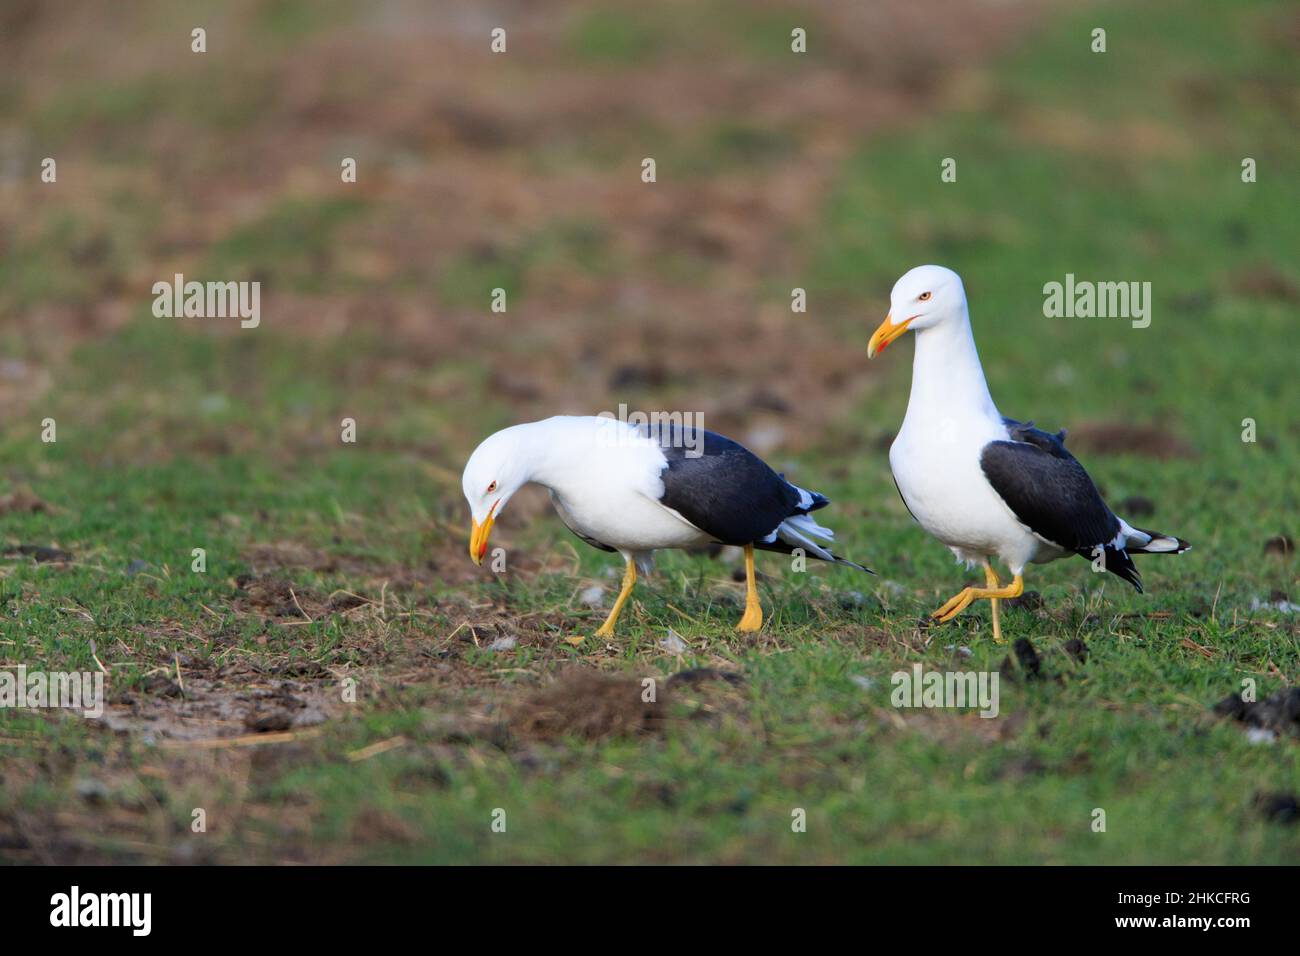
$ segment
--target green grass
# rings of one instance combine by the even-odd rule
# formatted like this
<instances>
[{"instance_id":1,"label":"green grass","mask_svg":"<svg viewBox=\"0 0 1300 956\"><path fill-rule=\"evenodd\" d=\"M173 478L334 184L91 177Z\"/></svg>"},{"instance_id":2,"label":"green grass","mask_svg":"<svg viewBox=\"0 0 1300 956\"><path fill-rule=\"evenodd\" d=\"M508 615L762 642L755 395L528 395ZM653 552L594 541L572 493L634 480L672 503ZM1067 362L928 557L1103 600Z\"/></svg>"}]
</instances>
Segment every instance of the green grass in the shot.
<instances>
[{"instance_id":1,"label":"green grass","mask_svg":"<svg viewBox=\"0 0 1300 956\"><path fill-rule=\"evenodd\" d=\"M644 61L662 49L666 38L663 28L642 18L628 16L625 12L606 8L595 8L585 13L575 22L570 31L569 44L575 55L596 63L617 64L633 64Z\"/></svg>"},{"instance_id":2,"label":"green grass","mask_svg":"<svg viewBox=\"0 0 1300 956\"><path fill-rule=\"evenodd\" d=\"M603 275L611 270L611 259L605 229L601 224L572 219L561 219L513 243L500 247L478 249L456 256L441 264L437 285L438 300L447 306L480 309L492 300L492 289L504 289L507 299L507 312L527 290L527 276L552 272L585 275Z\"/></svg>"},{"instance_id":3,"label":"green grass","mask_svg":"<svg viewBox=\"0 0 1300 956\"><path fill-rule=\"evenodd\" d=\"M306 292L320 292L330 281L328 276L339 246L338 232L365 211L365 202L350 198L333 198L328 200L308 202L293 200L283 202L253 222L235 230L211 249L205 268L206 274L229 275L263 275L275 288Z\"/></svg>"},{"instance_id":4,"label":"green grass","mask_svg":"<svg viewBox=\"0 0 1300 956\"><path fill-rule=\"evenodd\" d=\"M1083 456L1112 503L1140 493L1156 503L1148 524L1194 541L1189 555L1143 560L1144 596L1074 560L1029 571L1045 609L1006 611L1006 636L1031 638L1056 681L1004 680L998 718L890 707L890 674L919 662L930 669L997 670L1007 651L991 642L987 607L921 634L915 622L969 580L910 520L894 492L882 446L906 408L909 346L883 354L869 397L788 472L829 495L845 551L882 572L874 579L840 568L799 574L764 556L766 626L759 639L739 638L732 566L673 552L639 589L614 641L566 642L599 623L574 592L609 577L610 557L573 543L553 519L501 524L511 572L468 579L457 469L469 446L502 417L484 366L446 364L384 377L361 373L358 355L381 367L394 354L379 332L328 342L261 328L255 336L140 318L74 354L38 410L59 420L59 442L39 444L30 419L0 423L0 452L10 484L33 486L54 511L3 515L5 541L60 545L79 557L67 567L8 557L0 589L0 661L67 670L111 664L114 692L152 701L149 681L181 664L196 694L244 692L294 668L325 667L313 686L332 701L343 674L360 680L359 699L298 740L239 752L167 750L81 721L0 712L0 824L31 831L38 860L60 813L75 820L76 858L406 862L1281 863L1295 860L1300 834L1260 816L1255 794L1300 788L1297 741L1258 746L1208 708L1252 677L1264 695L1294 682L1300 665L1296 618L1251 603L1296 587L1294 559L1263 554L1266 538L1291 532L1300 501L1293 301L1260 292L1242 277L1267 270L1300 285L1300 142L1274 91L1295 83L1294 54L1268 42L1280 3L1112 5L1054 19L992 69L987 103L919 119L851 155L806 239L811 297L858 351L886 310L890 282L912 264L938 261L964 274L989 385L1004 411L1052 428L1128 418L1174 430L1193 457ZM595 667L636 681L702 665L743 674L741 685L672 693L663 734L586 740L497 734L511 707L568 666ZM328 261L359 207L355 202L280 205L209 249L202 276L263 270L301 292L330 288ZM443 301L484 308L492 285L522 291L532 268L597 274L610 267L600 225L577 222L538 234L497 257L438 264ZM1154 322L1142 331L1121 320L1043 318L1042 286L1065 275L1152 282ZM255 570L257 546L286 542L332 560L277 565L313 619L252 610L232 579ZM602 11L578 23L571 42L593 60L637 64L665 35ZM53 295L69 240L55 226L4 260L22 302ZM718 131L716 149L735 162L778 161L786 140L738 121ZM129 90L104 99L123 118L151 108L149 96ZM340 587L384 606L359 613L324 606ZM85 777L106 780L108 797L89 807L76 790ZM307 28L292 3L273 15L286 38ZM188 832L191 808L206 807L212 830L201 839ZM1085 52L1095 22L1109 29L1109 54ZM338 443L339 419L359 419L360 444ZM658 646L670 627L690 645L679 658ZM494 629L519 636L514 650L487 651ZM1260 182L1239 182L1243 155L1260 159ZM1063 649L1076 636L1092 650L1080 664ZM940 161L957 158L958 182L940 182ZM1239 440L1245 417L1258 422L1259 443ZM194 547L207 549L207 573L189 570ZM368 758L358 750L400 737L400 745ZM791 832L794 810L807 811L807 832ZM494 809L506 810L506 832L490 829ZM1187 91L1211 88L1210 107Z\"/></svg>"},{"instance_id":5,"label":"green grass","mask_svg":"<svg viewBox=\"0 0 1300 956\"><path fill-rule=\"evenodd\" d=\"M568 30L568 48L580 59L600 67L633 68L661 56L701 55L715 57L722 53L736 53L749 60L790 65L792 30L797 26L807 31L810 44L821 44L823 51L835 49L834 39L816 12L792 6L788 8L761 7L724 0L702 2L673 3L651 13L623 7L595 6L577 16Z\"/></svg>"}]
</instances>

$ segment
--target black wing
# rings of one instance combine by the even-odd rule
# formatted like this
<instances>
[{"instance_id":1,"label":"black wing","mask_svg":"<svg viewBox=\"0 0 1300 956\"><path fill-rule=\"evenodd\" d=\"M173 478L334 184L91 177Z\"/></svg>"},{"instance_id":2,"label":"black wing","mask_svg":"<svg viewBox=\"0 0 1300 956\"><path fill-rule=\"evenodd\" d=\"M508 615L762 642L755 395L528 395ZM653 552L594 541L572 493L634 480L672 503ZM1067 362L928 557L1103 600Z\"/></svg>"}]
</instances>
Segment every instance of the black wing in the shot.
<instances>
[{"instance_id":1,"label":"black wing","mask_svg":"<svg viewBox=\"0 0 1300 956\"><path fill-rule=\"evenodd\" d=\"M1032 420L1027 422L1022 422L1003 416L1002 420L1007 429L1013 441L1026 442L1038 446L1051 453L1070 457L1069 453L1063 448L1067 433L1064 428L1055 433L1049 433L1037 428Z\"/></svg>"},{"instance_id":2,"label":"black wing","mask_svg":"<svg viewBox=\"0 0 1300 956\"><path fill-rule=\"evenodd\" d=\"M981 468L993 488L1021 522L1043 539L1091 560L1103 549L1105 569L1130 582L1140 592L1142 588L1139 573L1126 551L1111 546L1120 532L1120 520L1109 510L1084 468L1063 445L1064 432L1053 435L1033 427L1032 423L1021 423L1007 419L1008 429L1014 440L990 442L981 453Z\"/></svg>"},{"instance_id":3,"label":"black wing","mask_svg":"<svg viewBox=\"0 0 1300 956\"><path fill-rule=\"evenodd\" d=\"M661 475L665 491L659 501L723 544L742 545L756 543L772 534L785 519L825 506L829 500L810 491L812 502L804 508L799 490L737 442L706 430L672 425L642 426L642 432L658 440L669 463Z\"/></svg>"}]
</instances>

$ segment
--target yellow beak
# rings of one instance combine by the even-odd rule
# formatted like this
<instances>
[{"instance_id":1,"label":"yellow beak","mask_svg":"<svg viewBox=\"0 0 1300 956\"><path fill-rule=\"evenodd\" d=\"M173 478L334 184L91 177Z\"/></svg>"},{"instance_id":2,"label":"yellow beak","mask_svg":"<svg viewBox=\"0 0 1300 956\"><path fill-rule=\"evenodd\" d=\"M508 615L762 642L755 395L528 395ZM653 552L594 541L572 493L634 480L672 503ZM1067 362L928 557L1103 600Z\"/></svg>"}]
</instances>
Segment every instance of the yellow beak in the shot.
<instances>
[{"instance_id":1,"label":"yellow beak","mask_svg":"<svg viewBox=\"0 0 1300 956\"><path fill-rule=\"evenodd\" d=\"M489 536L494 522L493 516L497 503L494 503L485 520L481 525L471 518L471 533L469 543L469 554L474 563L481 566L483 559L487 552Z\"/></svg>"},{"instance_id":2,"label":"yellow beak","mask_svg":"<svg viewBox=\"0 0 1300 956\"><path fill-rule=\"evenodd\" d=\"M892 321L892 312L886 318L872 335L868 345L868 358L874 358L876 354L884 350L889 344L903 335L910 324L911 318L895 325Z\"/></svg>"}]
</instances>

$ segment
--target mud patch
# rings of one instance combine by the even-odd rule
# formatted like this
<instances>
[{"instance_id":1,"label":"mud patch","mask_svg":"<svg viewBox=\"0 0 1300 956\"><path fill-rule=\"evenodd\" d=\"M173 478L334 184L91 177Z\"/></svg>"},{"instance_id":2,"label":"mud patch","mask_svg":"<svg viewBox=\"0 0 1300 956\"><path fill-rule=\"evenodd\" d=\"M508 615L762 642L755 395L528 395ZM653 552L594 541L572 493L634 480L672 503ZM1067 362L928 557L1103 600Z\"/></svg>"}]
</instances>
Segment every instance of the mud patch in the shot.
<instances>
[{"instance_id":1,"label":"mud patch","mask_svg":"<svg viewBox=\"0 0 1300 956\"><path fill-rule=\"evenodd\" d=\"M313 620L330 609L328 600L322 598L310 589L294 585L284 578L276 577L259 577L248 573L235 578L236 595L234 605L236 610L243 613L254 613L264 617L283 619Z\"/></svg>"},{"instance_id":2,"label":"mud patch","mask_svg":"<svg viewBox=\"0 0 1300 956\"><path fill-rule=\"evenodd\" d=\"M293 541L254 544L244 555L250 578L278 578L285 572L308 572L343 579L350 590L327 595L326 601L334 600L340 594L351 594L355 597L364 592L376 592L385 589L401 593L421 589L428 589L440 583L467 581L478 577L478 571L466 557L462 540L440 535L435 538L433 551L419 562L409 565L376 560L353 554L338 554Z\"/></svg>"},{"instance_id":3,"label":"mud patch","mask_svg":"<svg viewBox=\"0 0 1300 956\"><path fill-rule=\"evenodd\" d=\"M1043 609L1045 604L1041 592L1033 590L1023 592L1019 597L1005 599L1004 607L1031 611L1038 611Z\"/></svg>"},{"instance_id":4,"label":"mud patch","mask_svg":"<svg viewBox=\"0 0 1300 956\"><path fill-rule=\"evenodd\" d=\"M662 733L667 725L667 685L660 681L652 702L642 699L646 692L640 680L601 674L590 670L571 670L561 675L554 683L530 694L509 710L508 723L511 733L523 740L553 740L569 737L594 740L623 736L638 736Z\"/></svg>"},{"instance_id":5,"label":"mud patch","mask_svg":"<svg viewBox=\"0 0 1300 956\"><path fill-rule=\"evenodd\" d=\"M1264 545L1263 550L1265 554L1275 555L1285 557L1290 557L1294 555L1295 551L1295 542L1289 535L1278 535L1267 540Z\"/></svg>"},{"instance_id":6,"label":"mud patch","mask_svg":"<svg viewBox=\"0 0 1300 956\"><path fill-rule=\"evenodd\" d=\"M1139 425L1126 422L1087 422L1070 429L1067 442L1073 451L1104 455L1129 454L1163 460L1196 457L1196 450L1171 429L1152 425Z\"/></svg>"},{"instance_id":7,"label":"mud patch","mask_svg":"<svg viewBox=\"0 0 1300 956\"><path fill-rule=\"evenodd\" d=\"M1255 798L1255 805L1258 811L1267 819L1277 823L1294 824L1300 821L1300 799L1295 794L1281 793L1258 793Z\"/></svg>"},{"instance_id":8,"label":"mud patch","mask_svg":"<svg viewBox=\"0 0 1300 956\"><path fill-rule=\"evenodd\" d=\"M275 680L233 687L222 682L197 678L186 680L183 689L169 680L151 685L150 692L127 692L105 707L104 724L115 732L141 737L147 744L168 741L202 741L315 727L341 712L344 706L336 684Z\"/></svg>"},{"instance_id":9,"label":"mud patch","mask_svg":"<svg viewBox=\"0 0 1300 956\"><path fill-rule=\"evenodd\" d=\"M700 667L674 673L668 680L668 686L675 688L694 686L713 681L721 681L735 686L745 683L744 675L733 671L726 671L710 667Z\"/></svg>"},{"instance_id":10,"label":"mud patch","mask_svg":"<svg viewBox=\"0 0 1300 956\"><path fill-rule=\"evenodd\" d=\"M1133 519L1143 519L1153 517L1156 510L1155 504L1151 499L1141 495L1133 495L1120 500L1117 505L1117 511Z\"/></svg>"},{"instance_id":11,"label":"mud patch","mask_svg":"<svg viewBox=\"0 0 1300 956\"><path fill-rule=\"evenodd\" d=\"M1010 654L1004 659L999 669L1001 677L1013 682L1019 678L1031 681L1041 680L1044 675L1041 659L1031 642L1025 638L1018 638L1013 645L1014 660Z\"/></svg>"},{"instance_id":12,"label":"mud patch","mask_svg":"<svg viewBox=\"0 0 1300 956\"><path fill-rule=\"evenodd\" d=\"M15 488L11 491L0 496L0 515L19 513L50 513L55 509L34 493L30 487L23 485Z\"/></svg>"},{"instance_id":13,"label":"mud patch","mask_svg":"<svg viewBox=\"0 0 1300 956\"><path fill-rule=\"evenodd\" d=\"M1300 286L1288 276L1269 266L1264 265L1242 271L1232 277L1232 291L1249 298L1268 300L1290 303L1300 302Z\"/></svg>"},{"instance_id":14,"label":"mud patch","mask_svg":"<svg viewBox=\"0 0 1300 956\"><path fill-rule=\"evenodd\" d=\"M3 557L30 557L37 563L69 563L75 560L72 553L56 547L23 544L4 549Z\"/></svg>"}]
</instances>

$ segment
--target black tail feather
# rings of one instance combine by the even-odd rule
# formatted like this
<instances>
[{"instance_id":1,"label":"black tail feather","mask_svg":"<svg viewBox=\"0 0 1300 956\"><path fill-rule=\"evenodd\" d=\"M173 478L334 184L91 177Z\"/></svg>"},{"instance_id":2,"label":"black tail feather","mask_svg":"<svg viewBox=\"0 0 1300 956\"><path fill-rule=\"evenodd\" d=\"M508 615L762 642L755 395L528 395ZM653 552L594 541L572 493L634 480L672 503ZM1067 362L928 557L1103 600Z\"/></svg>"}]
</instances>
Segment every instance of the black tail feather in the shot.
<instances>
[{"instance_id":1,"label":"black tail feather","mask_svg":"<svg viewBox=\"0 0 1300 956\"><path fill-rule=\"evenodd\" d=\"M1102 568L1106 571L1112 573L1130 583L1138 593L1143 593L1143 588L1140 573L1126 550L1117 549L1108 545L1103 548L1103 554L1099 556L1095 550L1079 549L1076 553L1093 563L1100 557L1102 561Z\"/></svg>"}]
</instances>

